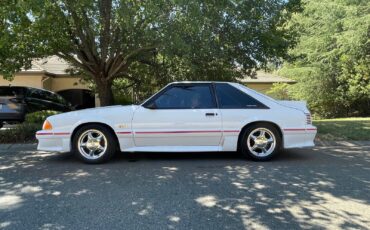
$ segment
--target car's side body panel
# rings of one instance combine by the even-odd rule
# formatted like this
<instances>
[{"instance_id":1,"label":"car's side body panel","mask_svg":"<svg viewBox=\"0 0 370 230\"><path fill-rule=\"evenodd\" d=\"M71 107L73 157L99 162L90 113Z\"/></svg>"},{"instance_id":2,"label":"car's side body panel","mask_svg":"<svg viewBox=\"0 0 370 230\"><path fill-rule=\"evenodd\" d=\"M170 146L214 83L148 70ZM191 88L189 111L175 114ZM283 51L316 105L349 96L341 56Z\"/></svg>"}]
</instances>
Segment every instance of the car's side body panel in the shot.
<instances>
[{"instance_id":1,"label":"car's side body panel","mask_svg":"<svg viewBox=\"0 0 370 230\"><path fill-rule=\"evenodd\" d=\"M71 151L72 133L81 125L91 123L100 123L109 126L118 138L120 151L142 151L183 152L206 151L236 151L239 137L243 128L249 124L256 122L266 122L273 123L281 131L284 148L306 147L314 146L313 140L316 134L316 128L311 125L307 125L305 112L296 107L284 105L237 84L229 83L262 102L268 108L262 109L205 109L153 110L138 106L115 106L83 110L52 116L48 118L55 128L51 131L45 130L39 131L36 135L39 141L38 150L65 152ZM208 117L205 113L212 113L217 115Z\"/></svg>"},{"instance_id":2,"label":"car's side body panel","mask_svg":"<svg viewBox=\"0 0 370 230\"><path fill-rule=\"evenodd\" d=\"M36 136L39 141L38 149L45 150L51 149L51 151L67 152L71 151L72 134L78 127L85 124L98 123L103 124L111 128L117 136L120 146L125 146L126 149L134 146L132 128L131 124L133 113L137 106L110 106L112 107L97 108L89 109L66 113L49 117L48 120L57 128L50 131L41 131L37 132Z\"/></svg>"},{"instance_id":3,"label":"car's side body panel","mask_svg":"<svg viewBox=\"0 0 370 230\"><path fill-rule=\"evenodd\" d=\"M153 110L142 107L140 107L135 111L132 123L132 127L134 134L135 145L139 147L152 146L219 146L222 133L221 120L218 109L185 109L180 111L171 109L169 110ZM206 116L207 113L215 115L212 116Z\"/></svg>"}]
</instances>

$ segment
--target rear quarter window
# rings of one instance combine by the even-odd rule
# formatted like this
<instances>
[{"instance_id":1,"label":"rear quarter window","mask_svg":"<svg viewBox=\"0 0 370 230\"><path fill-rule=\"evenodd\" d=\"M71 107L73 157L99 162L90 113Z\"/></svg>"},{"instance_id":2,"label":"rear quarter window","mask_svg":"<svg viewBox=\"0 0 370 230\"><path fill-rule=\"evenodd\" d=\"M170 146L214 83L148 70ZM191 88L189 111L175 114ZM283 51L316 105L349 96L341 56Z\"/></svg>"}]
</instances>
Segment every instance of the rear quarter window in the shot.
<instances>
[{"instance_id":1,"label":"rear quarter window","mask_svg":"<svg viewBox=\"0 0 370 230\"><path fill-rule=\"evenodd\" d=\"M266 109L269 108L257 100L238 89L226 83L216 83L215 86L216 93L218 102L221 109Z\"/></svg>"}]
</instances>

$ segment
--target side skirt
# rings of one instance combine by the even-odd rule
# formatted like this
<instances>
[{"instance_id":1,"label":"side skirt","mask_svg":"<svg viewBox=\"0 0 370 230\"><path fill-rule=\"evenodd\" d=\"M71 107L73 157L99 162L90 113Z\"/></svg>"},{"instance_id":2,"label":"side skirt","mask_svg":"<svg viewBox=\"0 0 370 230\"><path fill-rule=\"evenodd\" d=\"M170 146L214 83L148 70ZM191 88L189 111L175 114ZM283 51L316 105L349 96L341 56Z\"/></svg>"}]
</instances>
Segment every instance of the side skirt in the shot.
<instances>
[{"instance_id":1,"label":"side skirt","mask_svg":"<svg viewBox=\"0 0 370 230\"><path fill-rule=\"evenodd\" d=\"M147 146L143 147L135 147L124 149L123 150L123 151L128 152L215 152L222 151L222 148L219 146Z\"/></svg>"}]
</instances>

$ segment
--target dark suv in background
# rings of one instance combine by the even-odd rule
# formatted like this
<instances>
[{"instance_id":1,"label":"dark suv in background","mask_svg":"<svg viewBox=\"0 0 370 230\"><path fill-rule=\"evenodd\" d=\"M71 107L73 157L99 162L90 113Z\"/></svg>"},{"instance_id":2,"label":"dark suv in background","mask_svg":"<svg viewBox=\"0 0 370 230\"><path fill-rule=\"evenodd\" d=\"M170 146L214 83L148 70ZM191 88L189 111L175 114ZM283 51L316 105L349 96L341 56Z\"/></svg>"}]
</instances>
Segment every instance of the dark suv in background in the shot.
<instances>
[{"instance_id":1,"label":"dark suv in background","mask_svg":"<svg viewBox=\"0 0 370 230\"><path fill-rule=\"evenodd\" d=\"M11 86L0 86L0 128L3 126L4 122L11 123L19 122L23 122L25 118L26 113L44 110L51 110L64 112L73 110L71 104L58 94L48 91L29 87Z\"/></svg>"}]
</instances>

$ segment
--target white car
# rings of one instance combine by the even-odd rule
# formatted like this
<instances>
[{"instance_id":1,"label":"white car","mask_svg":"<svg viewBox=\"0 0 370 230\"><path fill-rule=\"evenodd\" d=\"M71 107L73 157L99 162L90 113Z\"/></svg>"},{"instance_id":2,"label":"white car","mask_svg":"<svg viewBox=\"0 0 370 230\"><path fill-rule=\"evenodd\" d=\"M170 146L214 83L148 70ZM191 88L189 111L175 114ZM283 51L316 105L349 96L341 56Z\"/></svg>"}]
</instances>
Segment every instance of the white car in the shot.
<instances>
[{"instance_id":1,"label":"white car","mask_svg":"<svg viewBox=\"0 0 370 230\"><path fill-rule=\"evenodd\" d=\"M314 145L314 140L317 130L311 123L311 116L304 102L294 101L278 101L257 92L237 83L219 82L176 82L168 85L140 105L102 107L65 113L48 117L43 126L43 130L37 132L38 150L58 152L73 152L87 163L98 163L103 162L111 158L113 154L119 150L125 152L172 152L239 151L245 156L258 160L267 160L274 156L283 148L309 147Z\"/></svg>"}]
</instances>

